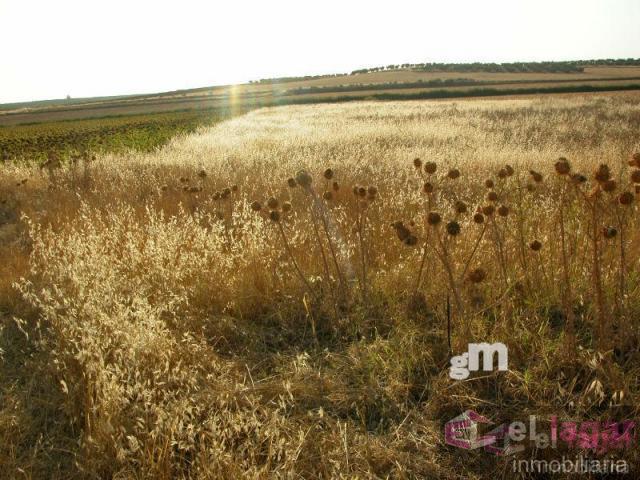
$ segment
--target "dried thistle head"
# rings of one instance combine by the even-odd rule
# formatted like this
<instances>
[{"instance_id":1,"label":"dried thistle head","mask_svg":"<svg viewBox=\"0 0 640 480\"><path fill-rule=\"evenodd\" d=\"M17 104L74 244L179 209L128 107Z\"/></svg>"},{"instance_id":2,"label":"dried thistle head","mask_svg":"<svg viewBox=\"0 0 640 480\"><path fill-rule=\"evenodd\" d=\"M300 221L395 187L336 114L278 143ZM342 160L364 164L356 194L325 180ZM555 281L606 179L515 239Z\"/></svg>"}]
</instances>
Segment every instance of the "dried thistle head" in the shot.
<instances>
[{"instance_id":1,"label":"dried thistle head","mask_svg":"<svg viewBox=\"0 0 640 480\"><path fill-rule=\"evenodd\" d=\"M281 218L280 214L281 213L276 210L272 210L269 214L269 218L274 222L279 222Z\"/></svg>"},{"instance_id":2,"label":"dried thistle head","mask_svg":"<svg viewBox=\"0 0 640 480\"><path fill-rule=\"evenodd\" d=\"M282 204L282 211L283 213L287 213L291 211L292 209L292 205L290 202L286 201Z\"/></svg>"},{"instance_id":3,"label":"dried thistle head","mask_svg":"<svg viewBox=\"0 0 640 480\"><path fill-rule=\"evenodd\" d=\"M435 162L431 161L425 163L424 169L427 174L434 174L437 170L437 165Z\"/></svg>"},{"instance_id":4,"label":"dried thistle head","mask_svg":"<svg viewBox=\"0 0 640 480\"><path fill-rule=\"evenodd\" d=\"M447 233L452 236L456 236L460 234L461 230L461 228L460 224L456 221L451 221L447 223L446 228Z\"/></svg>"},{"instance_id":5,"label":"dried thistle head","mask_svg":"<svg viewBox=\"0 0 640 480\"><path fill-rule=\"evenodd\" d=\"M625 191L618 196L618 200L621 205L626 205L624 206L630 205L632 204L634 200L634 196L631 192L627 191Z\"/></svg>"},{"instance_id":6,"label":"dried thistle head","mask_svg":"<svg viewBox=\"0 0 640 480\"><path fill-rule=\"evenodd\" d=\"M428 194L433 193L434 189L434 186L429 182L425 182L423 188L423 192Z\"/></svg>"},{"instance_id":7,"label":"dried thistle head","mask_svg":"<svg viewBox=\"0 0 640 480\"><path fill-rule=\"evenodd\" d=\"M262 207L261 203L258 201L253 201L251 204L251 209L255 212L257 212L261 211Z\"/></svg>"},{"instance_id":8,"label":"dried thistle head","mask_svg":"<svg viewBox=\"0 0 640 480\"><path fill-rule=\"evenodd\" d=\"M482 213L486 216L492 216L495 212L495 206L494 206L490 204L482 207Z\"/></svg>"},{"instance_id":9,"label":"dried thistle head","mask_svg":"<svg viewBox=\"0 0 640 480\"><path fill-rule=\"evenodd\" d=\"M629 166L634 166L638 168L640 168L640 152L635 152L637 153L632 154L629 161Z\"/></svg>"},{"instance_id":10,"label":"dried thistle head","mask_svg":"<svg viewBox=\"0 0 640 480\"><path fill-rule=\"evenodd\" d=\"M369 196L373 196L377 195L378 191L377 187L375 186L369 186L367 190L367 192Z\"/></svg>"},{"instance_id":11,"label":"dried thistle head","mask_svg":"<svg viewBox=\"0 0 640 480\"><path fill-rule=\"evenodd\" d=\"M238 192L239 189L238 185L234 184L230 187L231 191L232 192L234 193Z\"/></svg>"},{"instance_id":12,"label":"dried thistle head","mask_svg":"<svg viewBox=\"0 0 640 480\"><path fill-rule=\"evenodd\" d=\"M198 172L197 176L203 179L207 177L207 174L205 170L203 169L202 169Z\"/></svg>"},{"instance_id":13,"label":"dried thistle head","mask_svg":"<svg viewBox=\"0 0 640 480\"><path fill-rule=\"evenodd\" d=\"M600 183L602 183L606 182L610 179L611 175L610 170L608 165L604 164L600 164L598 168L595 170L594 175L594 179Z\"/></svg>"},{"instance_id":14,"label":"dried thistle head","mask_svg":"<svg viewBox=\"0 0 640 480\"><path fill-rule=\"evenodd\" d=\"M615 191L617 187L617 184L615 180L611 179L609 179L602 184L602 187L603 191L610 193Z\"/></svg>"},{"instance_id":15,"label":"dried thistle head","mask_svg":"<svg viewBox=\"0 0 640 480\"><path fill-rule=\"evenodd\" d=\"M231 189L229 188L224 188L221 194L221 198L225 199L229 197L231 194Z\"/></svg>"},{"instance_id":16,"label":"dried thistle head","mask_svg":"<svg viewBox=\"0 0 640 480\"><path fill-rule=\"evenodd\" d=\"M185 177L180 177L179 179L180 183L187 183L189 182L189 178Z\"/></svg>"},{"instance_id":17,"label":"dried thistle head","mask_svg":"<svg viewBox=\"0 0 640 480\"><path fill-rule=\"evenodd\" d=\"M468 276L469 281L476 284L483 282L486 278L487 274L484 270L480 268L476 268L469 273Z\"/></svg>"},{"instance_id":18,"label":"dried thistle head","mask_svg":"<svg viewBox=\"0 0 640 480\"><path fill-rule=\"evenodd\" d=\"M367 194L367 189L364 187L362 186L358 188L358 196L364 198Z\"/></svg>"},{"instance_id":19,"label":"dried thistle head","mask_svg":"<svg viewBox=\"0 0 640 480\"><path fill-rule=\"evenodd\" d=\"M538 240L533 240L533 241L529 243L529 248L533 251L537 251L541 250L542 246L542 243Z\"/></svg>"},{"instance_id":20,"label":"dried thistle head","mask_svg":"<svg viewBox=\"0 0 640 480\"><path fill-rule=\"evenodd\" d=\"M214 201L220 200L221 196L221 192L217 191L213 193L212 197Z\"/></svg>"},{"instance_id":21,"label":"dried thistle head","mask_svg":"<svg viewBox=\"0 0 640 480\"><path fill-rule=\"evenodd\" d=\"M634 182L632 183L640 184L640 169L635 169L637 170L632 171L631 176L631 180Z\"/></svg>"},{"instance_id":22,"label":"dried thistle head","mask_svg":"<svg viewBox=\"0 0 640 480\"><path fill-rule=\"evenodd\" d=\"M507 177L508 175L507 170L503 168L499 170L497 176L499 177L497 178L503 179Z\"/></svg>"},{"instance_id":23,"label":"dried thistle head","mask_svg":"<svg viewBox=\"0 0 640 480\"><path fill-rule=\"evenodd\" d=\"M325 191L323 194L323 199L328 202L333 200L333 193L330 191Z\"/></svg>"},{"instance_id":24,"label":"dried thistle head","mask_svg":"<svg viewBox=\"0 0 640 480\"><path fill-rule=\"evenodd\" d=\"M416 236L412 234L408 234L410 235L402 242L406 245L409 246L414 246L417 244L417 240L418 240Z\"/></svg>"},{"instance_id":25,"label":"dried thistle head","mask_svg":"<svg viewBox=\"0 0 640 480\"><path fill-rule=\"evenodd\" d=\"M414 158L413 163L413 164L416 169L420 169L422 166L422 160L419 158Z\"/></svg>"},{"instance_id":26,"label":"dried thistle head","mask_svg":"<svg viewBox=\"0 0 640 480\"><path fill-rule=\"evenodd\" d=\"M491 192L488 192L487 197L486 197L488 201L495 202L498 200L498 196L497 192L493 191L489 191Z\"/></svg>"},{"instance_id":27,"label":"dried thistle head","mask_svg":"<svg viewBox=\"0 0 640 480\"><path fill-rule=\"evenodd\" d=\"M473 219L474 223L479 224L483 224L485 219L483 214L479 212L478 212L474 214Z\"/></svg>"},{"instance_id":28,"label":"dried thistle head","mask_svg":"<svg viewBox=\"0 0 640 480\"><path fill-rule=\"evenodd\" d=\"M543 180L543 175L538 172L534 171L535 170L530 170L529 172L534 182L539 183L541 183Z\"/></svg>"},{"instance_id":29,"label":"dried thistle head","mask_svg":"<svg viewBox=\"0 0 640 480\"><path fill-rule=\"evenodd\" d=\"M331 168L327 168L324 172L323 175L325 179L330 180L333 178L334 174L333 170Z\"/></svg>"},{"instance_id":30,"label":"dried thistle head","mask_svg":"<svg viewBox=\"0 0 640 480\"><path fill-rule=\"evenodd\" d=\"M296 180L292 177L291 177L287 179L287 183L290 188L294 188L298 185L297 184Z\"/></svg>"},{"instance_id":31,"label":"dried thistle head","mask_svg":"<svg viewBox=\"0 0 640 480\"><path fill-rule=\"evenodd\" d=\"M454 180L459 178L460 176L460 172L458 169L454 168L455 169L450 169L447 174L447 177L450 179Z\"/></svg>"},{"instance_id":32,"label":"dried thistle head","mask_svg":"<svg viewBox=\"0 0 640 480\"><path fill-rule=\"evenodd\" d=\"M274 197L270 197L267 201L267 205L270 209L275 210L279 207L279 200Z\"/></svg>"},{"instance_id":33,"label":"dried thistle head","mask_svg":"<svg viewBox=\"0 0 640 480\"><path fill-rule=\"evenodd\" d=\"M555 169L558 175L566 175L570 173L571 169L569 162L565 157L561 157L556 161L555 165Z\"/></svg>"},{"instance_id":34,"label":"dried thistle head","mask_svg":"<svg viewBox=\"0 0 640 480\"><path fill-rule=\"evenodd\" d=\"M570 176L571 180L575 185L579 185L584 183L587 181L587 177L584 175L579 173L575 173Z\"/></svg>"},{"instance_id":35,"label":"dried thistle head","mask_svg":"<svg viewBox=\"0 0 640 480\"><path fill-rule=\"evenodd\" d=\"M510 209L505 205L501 205L497 210L499 215L503 217L507 217L509 215L510 211Z\"/></svg>"},{"instance_id":36,"label":"dried thistle head","mask_svg":"<svg viewBox=\"0 0 640 480\"><path fill-rule=\"evenodd\" d=\"M506 165L505 165L504 169L507 174L508 178L509 177L513 176L515 172L512 166L508 164Z\"/></svg>"},{"instance_id":37,"label":"dried thistle head","mask_svg":"<svg viewBox=\"0 0 640 480\"><path fill-rule=\"evenodd\" d=\"M495 185L493 179L487 179L484 184L487 189L493 189Z\"/></svg>"},{"instance_id":38,"label":"dried thistle head","mask_svg":"<svg viewBox=\"0 0 640 480\"><path fill-rule=\"evenodd\" d=\"M310 174L304 170L301 170L296 173L295 178L297 184L306 189L310 188L312 183L312 178Z\"/></svg>"},{"instance_id":39,"label":"dried thistle head","mask_svg":"<svg viewBox=\"0 0 640 480\"><path fill-rule=\"evenodd\" d=\"M440 214L436 212L429 212L427 216L427 223L432 226L436 226L436 225L440 224L442 219Z\"/></svg>"},{"instance_id":40,"label":"dried thistle head","mask_svg":"<svg viewBox=\"0 0 640 480\"><path fill-rule=\"evenodd\" d=\"M603 236L607 239L611 239L615 237L616 237L618 232L616 228L612 226L604 226L602 230Z\"/></svg>"},{"instance_id":41,"label":"dried thistle head","mask_svg":"<svg viewBox=\"0 0 640 480\"><path fill-rule=\"evenodd\" d=\"M396 221L391 224L392 228L394 228L399 239L399 240L404 242L411 234L410 230L404 225L402 221Z\"/></svg>"},{"instance_id":42,"label":"dried thistle head","mask_svg":"<svg viewBox=\"0 0 640 480\"><path fill-rule=\"evenodd\" d=\"M468 208L465 202L458 200L457 202L456 200L454 207L455 211L459 214L463 214L467 212Z\"/></svg>"}]
</instances>

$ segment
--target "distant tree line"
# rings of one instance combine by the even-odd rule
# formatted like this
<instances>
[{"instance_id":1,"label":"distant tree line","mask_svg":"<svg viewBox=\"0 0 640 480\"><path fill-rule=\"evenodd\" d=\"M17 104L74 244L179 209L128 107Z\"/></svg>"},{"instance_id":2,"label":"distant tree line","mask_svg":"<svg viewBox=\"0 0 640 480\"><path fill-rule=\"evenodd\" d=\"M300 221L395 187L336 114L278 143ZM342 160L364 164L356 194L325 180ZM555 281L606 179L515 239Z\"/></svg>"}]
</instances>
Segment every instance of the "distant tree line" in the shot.
<instances>
[{"instance_id":1,"label":"distant tree line","mask_svg":"<svg viewBox=\"0 0 640 480\"><path fill-rule=\"evenodd\" d=\"M386 71L411 70L429 72L459 72L463 73L471 72L508 73L580 73L584 71L584 67L597 65L620 66L640 66L640 58L628 58L626 59L605 59L562 61L532 62L490 63L412 63L394 64L354 70L348 74L344 73L268 78L250 81L249 84L276 84L360 74Z\"/></svg>"},{"instance_id":2,"label":"distant tree line","mask_svg":"<svg viewBox=\"0 0 640 480\"><path fill-rule=\"evenodd\" d=\"M303 76L285 77L269 78L267 79L253 80L248 83L252 84L272 84L287 83L301 81L318 79L336 77L343 76L347 74L334 74L312 75Z\"/></svg>"},{"instance_id":3,"label":"distant tree line","mask_svg":"<svg viewBox=\"0 0 640 480\"><path fill-rule=\"evenodd\" d=\"M608 59L563 61L533 62L489 63L417 63L413 64L409 63L391 65L360 69L352 71L351 75L374 72L400 70L412 70L430 72L481 72L504 73L582 73L585 66L601 65L620 66L640 66L640 59L629 58L627 59Z\"/></svg>"}]
</instances>

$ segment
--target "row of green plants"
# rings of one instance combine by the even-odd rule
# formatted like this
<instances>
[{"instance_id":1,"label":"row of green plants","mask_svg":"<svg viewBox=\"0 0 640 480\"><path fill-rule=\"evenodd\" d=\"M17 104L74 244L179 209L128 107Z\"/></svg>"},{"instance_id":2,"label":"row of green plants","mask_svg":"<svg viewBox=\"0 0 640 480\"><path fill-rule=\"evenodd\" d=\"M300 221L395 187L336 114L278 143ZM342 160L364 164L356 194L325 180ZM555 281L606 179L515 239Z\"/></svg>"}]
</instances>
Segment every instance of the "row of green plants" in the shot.
<instances>
[{"instance_id":1,"label":"row of green plants","mask_svg":"<svg viewBox=\"0 0 640 480\"><path fill-rule=\"evenodd\" d=\"M122 153L129 150L144 151L151 151L163 145L176 135L194 132L198 127L211 124L221 118L211 111L195 112L188 111L142 115L100 118L7 126L0 126L0 162L23 160L41 162L52 156L65 160L86 153Z\"/></svg>"}]
</instances>

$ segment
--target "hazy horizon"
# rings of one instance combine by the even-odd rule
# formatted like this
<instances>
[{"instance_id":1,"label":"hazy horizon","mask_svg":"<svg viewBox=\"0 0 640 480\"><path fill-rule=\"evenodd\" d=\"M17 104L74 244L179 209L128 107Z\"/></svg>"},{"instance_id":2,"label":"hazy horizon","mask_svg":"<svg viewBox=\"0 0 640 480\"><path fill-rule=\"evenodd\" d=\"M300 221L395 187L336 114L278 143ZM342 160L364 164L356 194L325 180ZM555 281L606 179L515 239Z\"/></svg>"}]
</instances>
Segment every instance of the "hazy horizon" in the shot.
<instances>
[{"instance_id":1,"label":"hazy horizon","mask_svg":"<svg viewBox=\"0 0 640 480\"><path fill-rule=\"evenodd\" d=\"M434 62L450 63L578 60L640 57L640 3L633 0L610 2L600 0L555 2L549 0L513 2L495 0L481 4L466 1L451 6L433 2L396 2L393 9L381 8L370 3L328 1L311 14L293 1L262 3L248 1L217 5L194 0L180 2L128 2L117 0L107 5L92 6L78 0L64 0L55 4L41 4L34 0L0 0L0 43L14 46L3 55L0 79L0 104L52 99L141 94L247 82L264 78L344 73L357 69L392 64Z\"/></svg>"}]
</instances>

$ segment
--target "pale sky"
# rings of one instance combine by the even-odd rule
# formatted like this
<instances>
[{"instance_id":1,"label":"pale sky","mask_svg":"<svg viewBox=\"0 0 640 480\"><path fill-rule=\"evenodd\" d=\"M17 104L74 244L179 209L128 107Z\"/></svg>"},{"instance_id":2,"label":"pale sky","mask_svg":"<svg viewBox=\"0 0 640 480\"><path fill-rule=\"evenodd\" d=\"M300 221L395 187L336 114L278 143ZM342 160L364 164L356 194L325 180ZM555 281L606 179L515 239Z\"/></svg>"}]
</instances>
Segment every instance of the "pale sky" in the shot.
<instances>
[{"instance_id":1,"label":"pale sky","mask_svg":"<svg viewBox=\"0 0 640 480\"><path fill-rule=\"evenodd\" d=\"M493 61L497 62L640 57L640 0L470 0L372 1L324 0L313 2L297 1L101 0L0 0L0 103L41 99L154 92L240 82L269 77L348 72L358 68L400 63Z\"/></svg>"}]
</instances>

